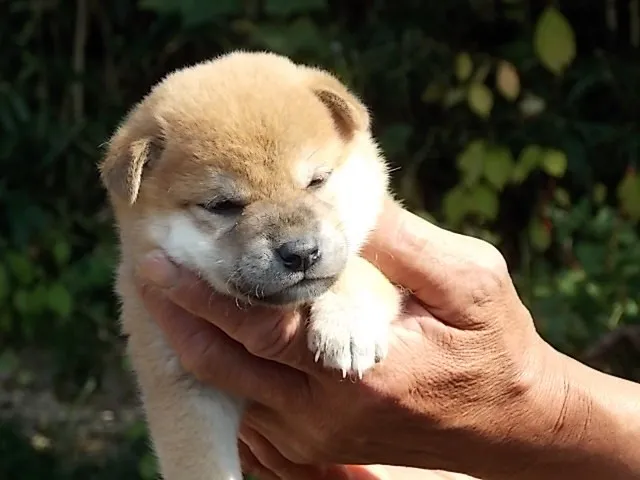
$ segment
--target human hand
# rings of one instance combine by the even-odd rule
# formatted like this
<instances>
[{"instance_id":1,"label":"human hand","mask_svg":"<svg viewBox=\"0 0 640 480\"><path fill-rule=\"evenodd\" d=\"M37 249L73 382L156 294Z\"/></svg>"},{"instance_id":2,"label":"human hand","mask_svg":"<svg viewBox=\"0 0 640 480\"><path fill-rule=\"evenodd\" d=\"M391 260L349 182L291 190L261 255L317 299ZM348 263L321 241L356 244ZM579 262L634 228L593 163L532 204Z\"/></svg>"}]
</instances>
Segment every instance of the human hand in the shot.
<instances>
[{"instance_id":1,"label":"human hand","mask_svg":"<svg viewBox=\"0 0 640 480\"><path fill-rule=\"evenodd\" d=\"M538 433L556 430L563 399L552 391L561 384L546 361L547 351L512 283L504 260L497 250L483 241L444 231L389 202L363 255L392 281L410 292L403 315L392 325L389 356L357 382L344 380L316 364L307 348L301 315L259 306L243 310L231 299L216 295L191 273L173 266L157 254L140 265L141 293L146 305L177 352L185 369L202 381L250 400L241 430L241 453L246 467L276 478L337 478L346 471L338 465L378 463L457 471L479 476L507 477L533 461L522 454L522 445ZM493 456L498 446L506 455L497 462ZM157 288L147 288L152 279Z\"/></svg>"}]
</instances>

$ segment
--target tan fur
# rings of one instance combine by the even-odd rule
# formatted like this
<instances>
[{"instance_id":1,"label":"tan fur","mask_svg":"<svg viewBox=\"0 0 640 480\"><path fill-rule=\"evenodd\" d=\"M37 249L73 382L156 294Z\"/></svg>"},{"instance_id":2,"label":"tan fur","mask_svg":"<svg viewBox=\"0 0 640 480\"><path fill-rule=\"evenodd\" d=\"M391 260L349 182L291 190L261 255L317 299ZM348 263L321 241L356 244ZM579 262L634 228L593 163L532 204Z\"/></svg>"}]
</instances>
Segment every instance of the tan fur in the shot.
<instances>
[{"instance_id":1,"label":"tan fur","mask_svg":"<svg viewBox=\"0 0 640 480\"><path fill-rule=\"evenodd\" d=\"M385 356L387 328L399 309L398 293L379 272L357 255L380 211L388 186L386 166L370 134L368 109L340 82L326 71L299 65L274 54L237 52L175 72L164 79L133 109L111 139L100 172L116 214L122 251L117 289L123 303L122 324L129 337L129 349L164 478L168 480L241 480L235 438L243 401L198 383L181 369L176 358L136 295L133 273L136 262L151 249L163 248L174 260L198 272L218 291L239 297L255 294L257 300L288 291L282 301L292 306L310 302L309 346L327 367L362 374ZM263 261L279 243L310 236L313 231L325 256L306 272L317 272L318 281L305 289L292 283L298 273L285 272L279 264ZM221 214L203 210L200 205L231 198L241 203L242 211ZM318 187L308 184L318 178L327 180Z\"/></svg>"}]
</instances>

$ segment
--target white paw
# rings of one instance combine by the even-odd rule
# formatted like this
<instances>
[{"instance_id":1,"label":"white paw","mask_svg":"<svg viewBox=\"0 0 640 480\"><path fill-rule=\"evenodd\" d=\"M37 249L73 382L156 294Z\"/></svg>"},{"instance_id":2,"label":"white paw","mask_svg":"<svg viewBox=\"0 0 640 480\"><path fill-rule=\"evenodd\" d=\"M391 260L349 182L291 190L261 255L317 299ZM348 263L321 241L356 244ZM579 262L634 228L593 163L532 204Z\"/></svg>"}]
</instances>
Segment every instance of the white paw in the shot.
<instances>
[{"instance_id":1,"label":"white paw","mask_svg":"<svg viewBox=\"0 0 640 480\"><path fill-rule=\"evenodd\" d=\"M388 351L389 327L392 320L392 312L384 305L380 305L380 301L367 295L349 297L338 295L332 292L327 292L312 305L308 341L309 348L315 355L316 362L322 360L324 366L341 371L344 378L349 373L361 378L365 372L386 357Z\"/></svg>"}]
</instances>

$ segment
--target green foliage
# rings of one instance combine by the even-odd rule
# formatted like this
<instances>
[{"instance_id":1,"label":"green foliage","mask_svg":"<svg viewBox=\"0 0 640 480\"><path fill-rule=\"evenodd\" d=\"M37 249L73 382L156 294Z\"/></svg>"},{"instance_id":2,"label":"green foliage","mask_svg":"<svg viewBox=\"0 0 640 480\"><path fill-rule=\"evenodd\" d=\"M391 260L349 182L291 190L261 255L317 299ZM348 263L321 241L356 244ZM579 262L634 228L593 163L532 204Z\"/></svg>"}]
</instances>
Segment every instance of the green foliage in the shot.
<instances>
[{"instance_id":1,"label":"green foliage","mask_svg":"<svg viewBox=\"0 0 640 480\"><path fill-rule=\"evenodd\" d=\"M455 230L488 239L505 252L524 300L534 313L542 333L559 348L578 357L618 327L638 325L640 288L638 223L640 219L640 176L635 173L640 147L638 128L640 68L621 28L614 41L595 32L605 31L599 0L557 1L542 9L525 0L498 2L447 1L339 2L324 0L154 0L95 2L89 0L37 2L22 0L8 3L0 31L6 46L0 83L0 165L5 173L0 180L0 372L13 372L16 384L28 383L16 353L28 348L47 349L55 354L53 390L73 401L88 383L103 389L104 366L118 346L117 306L112 291L115 237L95 168L104 143L122 116L161 76L178 67L236 48L271 50L333 70L367 102L374 116L374 129L384 151L395 166L394 185L409 206L425 218ZM65 462L36 451L12 430L0 432L0 457L13 450L19 463L0 465L1 478L12 478L24 467L23 478L154 478L155 462L144 446L147 433L140 427L125 435L119 464L78 466L78 473L64 471ZM635 358L614 368L606 357L600 365L632 378Z\"/></svg>"}]
</instances>

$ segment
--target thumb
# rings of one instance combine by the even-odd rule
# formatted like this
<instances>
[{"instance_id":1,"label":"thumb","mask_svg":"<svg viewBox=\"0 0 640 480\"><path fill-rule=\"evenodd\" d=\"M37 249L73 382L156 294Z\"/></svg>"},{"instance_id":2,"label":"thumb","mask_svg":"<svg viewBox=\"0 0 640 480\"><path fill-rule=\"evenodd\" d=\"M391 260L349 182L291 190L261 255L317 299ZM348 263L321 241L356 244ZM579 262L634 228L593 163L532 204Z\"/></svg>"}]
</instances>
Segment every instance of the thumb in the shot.
<instances>
[{"instance_id":1,"label":"thumb","mask_svg":"<svg viewBox=\"0 0 640 480\"><path fill-rule=\"evenodd\" d=\"M436 310L448 309L453 305L459 304L471 281L475 281L478 274L496 272L506 268L503 257L492 245L479 239L455 233L439 227L406 210L393 200L389 198L386 202L376 227L363 251L363 255L391 281L407 289L424 304Z\"/></svg>"}]
</instances>

